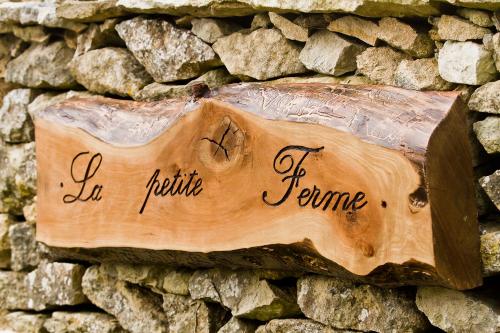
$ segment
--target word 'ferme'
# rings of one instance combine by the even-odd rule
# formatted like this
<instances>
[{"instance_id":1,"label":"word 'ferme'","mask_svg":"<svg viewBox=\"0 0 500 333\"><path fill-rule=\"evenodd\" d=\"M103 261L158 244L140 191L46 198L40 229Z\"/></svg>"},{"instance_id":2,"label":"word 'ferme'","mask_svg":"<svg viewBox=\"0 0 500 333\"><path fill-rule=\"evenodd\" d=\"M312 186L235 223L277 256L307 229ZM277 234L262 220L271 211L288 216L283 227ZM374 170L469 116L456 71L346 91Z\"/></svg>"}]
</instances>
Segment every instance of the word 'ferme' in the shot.
<instances>
[{"instance_id":1,"label":"word 'ferme'","mask_svg":"<svg viewBox=\"0 0 500 333\"><path fill-rule=\"evenodd\" d=\"M285 183L288 182L288 186L285 192L279 200L273 202L268 200L268 191L262 192L262 200L267 204L271 206L278 206L284 203L290 196L294 188L298 187L300 179L306 176L307 170L301 165L310 153L317 153L324 149L324 147L315 148L311 148L303 146L291 145L283 148L278 152L274 159L273 166L274 171L280 175L284 175L281 182ZM328 191L320 198L321 191L315 184L312 190L306 187L301 190L297 196L298 206L305 207L310 204L313 209L321 207L323 211L327 210L333 201L332 210L335 212L342 202L342 210L350 210L354 211L362 208L368 203L365 199L365 193L359 191L351 198L350 192ZM295 150L303 153L300 159L296 164L292 154Z\"/></svg>"}]
</instances>

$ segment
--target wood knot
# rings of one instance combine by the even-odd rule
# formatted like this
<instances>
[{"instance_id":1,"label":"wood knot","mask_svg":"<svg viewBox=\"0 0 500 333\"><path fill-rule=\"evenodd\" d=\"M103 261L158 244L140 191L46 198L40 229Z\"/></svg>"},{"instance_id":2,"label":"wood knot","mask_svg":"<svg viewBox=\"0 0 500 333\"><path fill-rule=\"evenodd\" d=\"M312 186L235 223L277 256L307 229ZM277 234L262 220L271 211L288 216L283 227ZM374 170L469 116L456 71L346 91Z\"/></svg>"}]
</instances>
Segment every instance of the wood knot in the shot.
<instances>
[{"instance_id":1,"label":"wood knot","mask_svg":"<svg viewBox=\"0 0 500 333\"><path fill-rule=\"evenodd\" d=\"M242 152L244 137L244 135L237 124L228 116L224 116L221 121L210 127L207 134L201 138L200 160L208 167L219 171L226 169L235 163L239 158Z\"/></svg>"}]
</instances>

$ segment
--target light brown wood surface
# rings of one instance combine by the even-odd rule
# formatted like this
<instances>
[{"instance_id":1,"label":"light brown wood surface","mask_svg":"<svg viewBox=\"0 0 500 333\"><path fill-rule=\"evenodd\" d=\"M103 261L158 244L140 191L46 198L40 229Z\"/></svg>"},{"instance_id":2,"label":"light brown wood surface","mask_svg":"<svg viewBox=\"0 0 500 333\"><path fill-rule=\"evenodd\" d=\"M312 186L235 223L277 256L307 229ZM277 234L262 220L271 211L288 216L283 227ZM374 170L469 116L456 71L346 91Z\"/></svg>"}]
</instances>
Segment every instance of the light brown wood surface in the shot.
<instances>
[{"instance_id":1,"label":"light brown wood surface","mask_svg":"<svg viewBox=\"0 0 500 333\"><path fill-rule=\"evenodd\" d=\"M103 98L74 99L47 109L36 116L36 136L39 177L37 238L66 257L90 256L102 260L148 260L148 255L133 254L143 249L165 254L149 256L152 262L205 267L221 263L236 267L291 269L299 266L305 270L344 276L385 285L412 284L439 284L461 289L471 288L481 283L476 214L473 195L471 158L468 150L464 109L455 94L414 92L388 87L356 87L324 85L267 85L245 84L231 86L208 94L199 100L168 100L152 103L141 103ZM165 177L172 182L177 171L183 184L180 195L166 185L160 194ZM265 260L262 253L275 259Z\"/></svg>"}]
</instances>

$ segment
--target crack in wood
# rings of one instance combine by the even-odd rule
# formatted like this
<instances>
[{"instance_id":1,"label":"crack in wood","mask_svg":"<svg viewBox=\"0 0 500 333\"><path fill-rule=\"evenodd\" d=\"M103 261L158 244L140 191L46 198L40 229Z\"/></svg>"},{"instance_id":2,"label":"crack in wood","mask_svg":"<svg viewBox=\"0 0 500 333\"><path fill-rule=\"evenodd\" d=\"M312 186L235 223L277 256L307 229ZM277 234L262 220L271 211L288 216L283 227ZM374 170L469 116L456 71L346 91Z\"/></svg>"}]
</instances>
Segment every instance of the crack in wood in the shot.
<instances>
[{"instance_id":1,"label":"crack in wood","mask_svg":"<svg viewBox=\"0 0 500 333\"><path fill-rule=\"evenodd\" d=\"M227 148L223 146L223 143L225 138L231 127L232 123L232 121L230 121L219 142L213 139L211 139L207 137L202 138L201 140L206 140L218 146L214 153L214 157L217 154L220 148L224 151L225 156L228 161L230 160ZM233 134L237 133L239 129L235 130L237 131L233 131Z\"/></svg>"}]
</instances>

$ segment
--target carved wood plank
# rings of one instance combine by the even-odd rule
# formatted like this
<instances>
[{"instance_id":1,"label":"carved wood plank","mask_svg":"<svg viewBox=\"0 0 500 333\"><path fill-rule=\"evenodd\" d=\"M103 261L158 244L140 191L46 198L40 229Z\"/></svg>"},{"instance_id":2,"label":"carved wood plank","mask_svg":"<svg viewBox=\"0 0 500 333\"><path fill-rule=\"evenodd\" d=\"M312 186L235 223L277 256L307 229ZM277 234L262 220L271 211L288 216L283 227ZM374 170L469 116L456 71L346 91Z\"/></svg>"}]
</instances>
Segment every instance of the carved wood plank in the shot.
<instances>
[{"instance_id":1,"label":"carved wood plank","mask_svg":"<svg viewBox=\"0 0 500 333\"><path fill-rule=\"evenodd\" d=\"M203 267L220 264L237 267L295 269L342 276L384 285L415 284L438 284L460 289L473 288L481 283L479 248L471 159L468 147L464 107L455 93L417 92L388 87L311 84L266 85L258 84L240 84L222 88L196 100L167 100L149 104L100 97L70 100L49 108L35 116L39 178L38 197L38 240L54 248L56 257L105 261L157 262Z\"/></svg>"}]
</instances>

